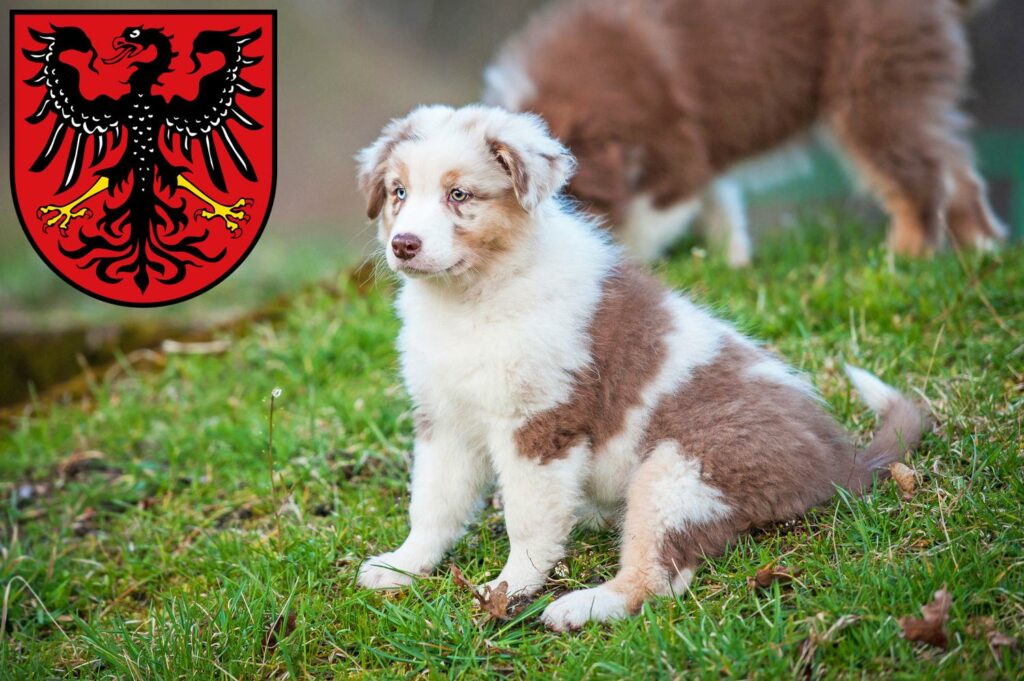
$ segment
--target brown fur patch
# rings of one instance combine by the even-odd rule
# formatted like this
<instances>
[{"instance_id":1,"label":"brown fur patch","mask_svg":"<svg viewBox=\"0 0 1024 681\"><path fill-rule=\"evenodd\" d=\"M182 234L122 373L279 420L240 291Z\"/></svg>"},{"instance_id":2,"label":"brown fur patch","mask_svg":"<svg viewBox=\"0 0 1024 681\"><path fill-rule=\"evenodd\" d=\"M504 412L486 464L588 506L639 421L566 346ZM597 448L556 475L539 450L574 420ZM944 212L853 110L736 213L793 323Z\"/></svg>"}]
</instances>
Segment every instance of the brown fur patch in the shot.
<instances>
[{"instance_id":1,"label":"brown fur patch","mask_svg":"<svg viewBox=\"0 0 1024 681\"><path fill-rule=\"evenodd\" d=\"M456 222L455 238L471 253L474 260L471 264L475 267L485 266L492 257L511 250L517 241L526 233L529 217L510 189L502 195L487 199L477 198L471 200L476 204L471 208L461 208L456 211L457 216L465 219Z\"/></svg>"},{"instance_id":2,"label":"brown fur patch","mask_svg":"<svg viewBox=\"0 0 1024 681\"><path fill-rule=\"evenodd\" d=\"M367 216L372 220L378 217L385 205L388 194L384 181L390 158L396 146L403 142L412 138L414 133L409 125L397 131L377 148L375 157L360 171L357 179L360 187L367 199Z\"/></svg>"},{"instance_id":3,"label":"brown fur patch","mask_svg":"<svg viewBox=\"0 0 1024 681\"><path fill-rule=\"evenodd\" d=\"M457 170L449 170L442 176L441 185L447 192L458 186L462 179L462 173Z\"/></svg>"},{"instance_id":4,"label":"brown fur patch","mask_svg":"<svg viewBox=\"0 0 1024 681\"><path fill-rule=\"evenodd\" d=\"M733 512L725 519L670 532L664 540L662 561L672 571L694 567L702 555L719 555L739 534L756 527L795 518L832 497L837 486L850 486L858 469L853 448L842 429L824 409L811 398L790 387L765 378L752 378L744 372L766 356L761 351L728 340L713 363L695 370L690 380L674 395L663 400L654 413L647 432L648 448L665 439L678 443L682 455L701 462L703 483L721 491Z\"/></svg>"},{"instance_id":5,"label":"brown fur patch","mask_svg":"<svg viewBox=\"0 0 1024 681\"><path fill-rule=\"evenodd\" d=\"M530 179L523 162L512 148L502 142L494 140L488 141L492 153L500 165L511 178L515 195L521 199L528 192Z\"/></svg>"},{"instance_id":6,"label":"brown fur patch","mask_svg":"<svg viewBox=\"0 0 1024 681\"><path fill-rule=\"evenodd\" d=\"M628 410L639 404L642 390L655 376L665 360L667 353L664 338L672 323L670 314L663 304L664 289L654 278L632 264L622 264L604 280L601 301L589 326L591 365L576 375L574 391L566 403L534 416L516 432L516 443L521 454L545 462L564 456L572 445L586 439L595 451L622 430Z\"/></svg>"},{"instance_id":7,"label":"brown fur patch","mask_svg":"<svg viewBox=\"0 0 1024 681\"><path fill-rule=\"evenodd\" d=\"M379 223L380 239L385 245L389 242L394 223L404 204L394 194L393 189L384 185L382 176L381 184L385 198L385 203L381 210L383 216ZM403 186L408 184L408 168L402 161L395 161L393 167Z\"/></svg>"},{"instance_id":8,"label":"brown fur patch","mask_svg":"<svg viewBox=\"0 0 1024 681\"><path fill-rule=\"evenodd\" d=\"M639 194L651 194L658 208L695 196L710 180L738 162L764 152L807 130L819 119L831 123L840 142L867 175L894 220L894 246L903 251L923 251L937 243L945 201L944 174L972 165L956 120L968 64L961 13L953 1L939 0L594 0L590 2L563 2L540 14L505 49L498 63L522 69L531 84L531 91L488 94L494 100L541 114L578 159L578 170L568 190L593 211L610 217L613 225L621 224L628 203ZM997 234L983 210L974 212L972 233ZM897 201L910 206L897 212Z\"/></svg>"}]
</instances>

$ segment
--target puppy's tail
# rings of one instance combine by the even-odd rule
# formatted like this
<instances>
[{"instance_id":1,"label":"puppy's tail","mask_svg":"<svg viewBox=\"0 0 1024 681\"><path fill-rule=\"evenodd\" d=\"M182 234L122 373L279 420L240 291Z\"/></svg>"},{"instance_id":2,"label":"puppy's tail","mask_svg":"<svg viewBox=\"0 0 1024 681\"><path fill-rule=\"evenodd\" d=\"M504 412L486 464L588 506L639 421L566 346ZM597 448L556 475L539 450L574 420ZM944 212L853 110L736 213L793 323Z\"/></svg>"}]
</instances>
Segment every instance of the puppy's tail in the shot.
<instances>
[{"instance_id":1,"label":"puppy's tail","mask_svg":"<svg viewBox=\"0 0 1024 681\"><path fill-rule=\"evenodd\" d=\"M889 478L888 467L892 463L902 461L905 454L916 448L920 443L923 434L931 425L931 418L912 401L896 389L865 370L846 365L846 372L855 389L867 406L879 416L881 424L867 447L856 454L846 487L857 494L867 491L876 475L881 479Z\"/></svg>"}]
</instances>

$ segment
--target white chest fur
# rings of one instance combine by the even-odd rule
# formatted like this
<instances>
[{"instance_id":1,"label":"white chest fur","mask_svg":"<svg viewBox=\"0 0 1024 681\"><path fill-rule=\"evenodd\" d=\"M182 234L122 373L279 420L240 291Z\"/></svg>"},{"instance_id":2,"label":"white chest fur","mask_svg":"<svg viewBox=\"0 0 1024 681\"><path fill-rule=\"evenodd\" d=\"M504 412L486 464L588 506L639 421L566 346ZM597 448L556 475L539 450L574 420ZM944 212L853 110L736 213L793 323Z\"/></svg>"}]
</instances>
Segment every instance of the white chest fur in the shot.
<instances>
[{"instance_id":1,"label":"white chest fur","mask_svg":"<svg viewBox=\"0 0 1024 681\"><path fill-rule=\"evenodd\" d=\"M399 340L403 374L412 398L432 420L457 421L460 428L484 437L493 423L508 425L567 400L572 390L572 375L590 362L587 328L601 296L601 282L616 257L613 248L583 231L591 228L574 221L555 220L553 225L538 224L535 247L522 254L520 268L500 281L488 281L471 291L454 292L431 281L407 280L396 303L403 325Z\"/></svg>"}]
</instances>

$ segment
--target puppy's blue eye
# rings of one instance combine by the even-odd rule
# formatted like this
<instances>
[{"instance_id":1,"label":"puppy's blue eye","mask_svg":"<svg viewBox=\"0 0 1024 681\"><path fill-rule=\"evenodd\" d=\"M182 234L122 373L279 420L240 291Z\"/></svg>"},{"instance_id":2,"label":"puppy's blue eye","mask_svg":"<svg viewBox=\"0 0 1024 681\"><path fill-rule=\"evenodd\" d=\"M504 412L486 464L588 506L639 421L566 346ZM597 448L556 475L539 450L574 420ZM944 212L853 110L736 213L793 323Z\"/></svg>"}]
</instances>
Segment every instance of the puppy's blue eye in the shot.
<instances>
[{"instance_id":1,"label":"puppy's blue eye","mask_svg":"<svg viewBox=\"0 0 1024 681\"><path fill-rule=\"evenodd\" d=\"M405 187L397 187L394 191L396 198L401 201L405 201L407 193Z\"/></svg>"},{"instance_id":2,"label":"puppy's blue eye","mask_svg":"<svg viewBox=\"0 0 1024 681\"><path fill-rule=\"evenodd\" d=\"M457 203L461 203L465 201L469 198L469 193L464 190L456 188L450 191L449 198L452 202Z\"/></svg>"}]
</instances>

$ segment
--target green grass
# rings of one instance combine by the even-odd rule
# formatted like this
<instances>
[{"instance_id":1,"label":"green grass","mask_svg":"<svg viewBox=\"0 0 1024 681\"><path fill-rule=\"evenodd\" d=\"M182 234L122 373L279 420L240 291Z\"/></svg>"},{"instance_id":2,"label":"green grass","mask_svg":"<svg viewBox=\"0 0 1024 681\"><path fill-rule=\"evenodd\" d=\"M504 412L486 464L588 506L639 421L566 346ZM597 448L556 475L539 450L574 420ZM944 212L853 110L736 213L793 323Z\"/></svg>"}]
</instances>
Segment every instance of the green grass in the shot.
<instances>
[{"instance_id":1,"label":"green grass","mask_svg":"<svg viewBox=\"0 0 1024 681\"><path fill-rule=\"evenodd\" d=\"M658 274L770 343L813 377L840 420L862 440L874 425L838 370L842 360L860 364L928 401L940 423L909 462L919 472L918 492L907 502L889 482L864 499L839 498L794 526L760 532L704 567L685 596L650 602L636 618L570 635L551 635L536 618L557 591L602 581L615 572L615 534L578 531L547 592L508 622L487 622L444 567L410 591L389 595L359 590L353 579L362 556L393 547L403 538L412 418L397 376L393 340L397 327L386 286L363 296L345 285L341 297L320 289L300 296L276 326L257 326L221 356L171 356L157 372L126 365L71 404L33 406L1 436L0 592L7 617L0 635L0 675L16 678L381 678L509 675L518 678L638 678L843 676L920 678L1016 677L1023 663L1021 651L989 649L984 630L992 627L1024 641L1024 484L1021 477L1024 388L1024 251L891 264L876 246L881 236L841 216L822 215L799 230L765 239L753 269L736 272L698 251L681 248ZM497 574L508 546L499 513L489 509L450 556L477 583ZM953 593L948 651L925 647L901 639L898 617L917 612L943 584ZM798 582L753 592L746 580L772 560L801 570ZM267 459L268 397L278 385L273 438L278 499L272 498ZM72 452L103 452L89 467L60 476L59 466ZM799 661L807 638L816 641L809 669ZM27 483L38 486L30 498L18 500Z\"/></svg>"}]
</instances>

